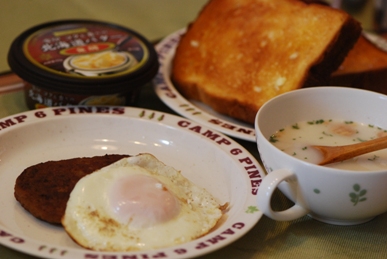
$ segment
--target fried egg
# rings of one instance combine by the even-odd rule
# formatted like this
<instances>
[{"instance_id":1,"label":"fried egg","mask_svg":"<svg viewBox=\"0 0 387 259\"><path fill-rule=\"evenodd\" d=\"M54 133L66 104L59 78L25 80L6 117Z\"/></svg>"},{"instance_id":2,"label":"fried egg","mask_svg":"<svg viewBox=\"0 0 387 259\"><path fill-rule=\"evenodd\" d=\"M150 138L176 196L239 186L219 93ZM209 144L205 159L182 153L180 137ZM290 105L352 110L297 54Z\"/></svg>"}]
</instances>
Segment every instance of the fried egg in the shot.
<instances>
[{"instance_id":1,"label":"fried egg","mask_svg":"<svg viewBox=\"0 0 387 259\"><path fill-rule=\"evenodd\" d=\"M122 159L112 164L82 178L75 186L70 195L62 222L66 231L76 243L86 248L99 251L134 251L156 249L188 242L206 234L213 228L222 216L221 207L217 201L207 190L194 184L173 168L164 164L150 154L139 154L139 155Z\"/></svg>"}]
</instances>

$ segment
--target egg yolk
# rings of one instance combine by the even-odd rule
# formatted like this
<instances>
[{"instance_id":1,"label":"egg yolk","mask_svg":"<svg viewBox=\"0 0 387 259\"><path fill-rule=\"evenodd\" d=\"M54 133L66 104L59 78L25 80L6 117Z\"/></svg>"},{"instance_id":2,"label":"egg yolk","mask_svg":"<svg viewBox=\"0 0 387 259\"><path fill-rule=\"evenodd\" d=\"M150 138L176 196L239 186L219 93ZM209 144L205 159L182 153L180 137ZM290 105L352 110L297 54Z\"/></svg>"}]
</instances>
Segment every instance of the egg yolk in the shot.
<instances>
[{"instance_id":1,"label":"egg yolk","mask_svg":"<svg viewBox=\"0 0 387 259\"><path fill-rule=\"evenodd\" d=\"M138 228L147 227L168 221L175 217L180 212L180 206L176 197L158 180L150 176L144 175L130 175L116 182L112 187L110 194L110 205L116 219L121 223L126 224L128 223Z\"/></svg>"}]
</instances>

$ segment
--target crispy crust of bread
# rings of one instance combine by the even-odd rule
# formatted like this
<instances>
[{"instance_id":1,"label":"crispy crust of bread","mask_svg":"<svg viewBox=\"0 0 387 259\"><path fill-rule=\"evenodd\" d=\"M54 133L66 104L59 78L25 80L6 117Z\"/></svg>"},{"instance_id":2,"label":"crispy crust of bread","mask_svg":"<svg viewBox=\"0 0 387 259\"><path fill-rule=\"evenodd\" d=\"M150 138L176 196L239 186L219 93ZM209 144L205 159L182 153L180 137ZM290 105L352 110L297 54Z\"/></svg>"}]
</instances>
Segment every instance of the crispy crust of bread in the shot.
<instances>
[{"instance_id":1,"label":"crispy crust of bread","mask_svg":"<svg viewBox=\"0 0 387 259\"><path fill-rule=\"evenodd\" d=\"M186 33L182 37L173 60L171 77L176 87L186 98L198 100L211 106L214 110L249 123L253 123L257 111L266 101L282 93L306 86L325 85L328 81L331 73L337 69L360 35L361 29L360 24L344 12L319 4L309 4L296 0L211 0L203 9L197 18L188 28Z\"/></svg>"},{"instance_id":2,"label":"crispy crust of bread","mask_svg":"<svg viewBox=\"0 0 387 259\"><path fill-rule=\"evenodd\" d=\"M87 158L78 158L56 161L50 161L34 165L27 168L19 175L16 181L14 191L14 195L17 201L28 211L37 218L52 224L61 224L61 219L64 214L67 202L70 194L76 183L84 176L128 156L129 155L106 155L104 156L98 156Z\"/></svg>"},{"instance_id":3,"label":"crispy crust of bread","mask_svg":"<svg viewBox=\"0 0 387 259\"><path fill-rule=\"evenodd\" d=\"M387 88L386 84L387 78L387 53L378 48L372 43L367 40L364 36L361 36L354 47L349 53L342 64L340 66L331 76L329 84L331 85L355 87L356 88L361 88L387 94Z\"/></svg>"}]
</instances>

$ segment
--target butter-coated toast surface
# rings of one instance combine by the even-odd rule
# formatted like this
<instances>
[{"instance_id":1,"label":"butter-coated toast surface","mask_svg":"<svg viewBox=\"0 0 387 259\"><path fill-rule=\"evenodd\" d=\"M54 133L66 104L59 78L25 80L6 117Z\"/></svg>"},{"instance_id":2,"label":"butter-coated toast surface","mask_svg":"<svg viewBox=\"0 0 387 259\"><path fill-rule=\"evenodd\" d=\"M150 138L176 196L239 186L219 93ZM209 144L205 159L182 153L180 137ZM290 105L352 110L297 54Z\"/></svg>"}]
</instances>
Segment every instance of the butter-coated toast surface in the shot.
<instances>
[{"instance_id":1,"label":"butter-coated toast surface","mask_svg":"<svg viewBox=\"0 0 387 259\"><path fill-rule=\"evenodd\" d=\"M323 85L328 82L331 73L337 69L360 35L361 29L360 25L346 13L321 4L307 4L301 1L294 0L211 0L202 10L195 21L189 25L176 50L172 66L172 79L176 87L186 98L202 101L217 111L243 121L253 123L256 112L265 102L279 94L306 86Z\"/></svg>"}]
</instances>

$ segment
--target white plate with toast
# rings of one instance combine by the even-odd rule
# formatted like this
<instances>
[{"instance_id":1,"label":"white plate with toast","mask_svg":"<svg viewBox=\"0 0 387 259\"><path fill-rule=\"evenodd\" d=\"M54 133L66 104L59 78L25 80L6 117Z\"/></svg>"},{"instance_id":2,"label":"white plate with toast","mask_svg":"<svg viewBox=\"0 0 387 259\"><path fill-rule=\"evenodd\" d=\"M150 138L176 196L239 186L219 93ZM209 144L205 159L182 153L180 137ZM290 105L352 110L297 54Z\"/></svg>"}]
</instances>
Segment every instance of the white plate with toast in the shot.
<instances>
[{"instance_id":1,"label":"white plate with toast","mask_svg":"<svg viewBox=\"0 0 387 259\"><path fill-rule=\"evenodd\" d=\"M249 141L256 142L254 129L253 125L248 124L218 113L208 106L200 102L192 100L188 100L180 94L173 84L170 78L172 60L174 56L176 48L179 42L181 35L185 33L185 29L181 29L165 38L155 47L159 57L160 67L158 73L153 81L156 93L161 100L173 110L179 114L194 121L198 122L206 126L217 130L232 137Z\"/></svg>"},{"instance_id":2,"label":"white plate with toast","mask_svg":"<svg viewBox=\"0 0 387 259\"><path fill-rule=\"evenodd\" d=\"M212 252L233 243L249 231L263 215L256 207L256 194L264 173L261 166L251 154L232 139L224 135L191 120L161 112L137 108L121 107L81 107L59 107L30 111L0 119L0 206L2 210L0 217L0 244L21 252L43 258L59 258L63 259L94 258L191 258ZM229 208L216 227L204 236L187 243L150 251L132 252L101 252L88 250L79 246L69 237L61 226L55 226L37 219L21 207L14 197L14 187L16 179L24 169L32 165L51 160L60 160L78 157L88 157L109 154L124 154L135 155L139 153L150 153L166 164L180 171L186 178L208 190L222 204L229 202Z\"/></svg>"}]
</instances>

